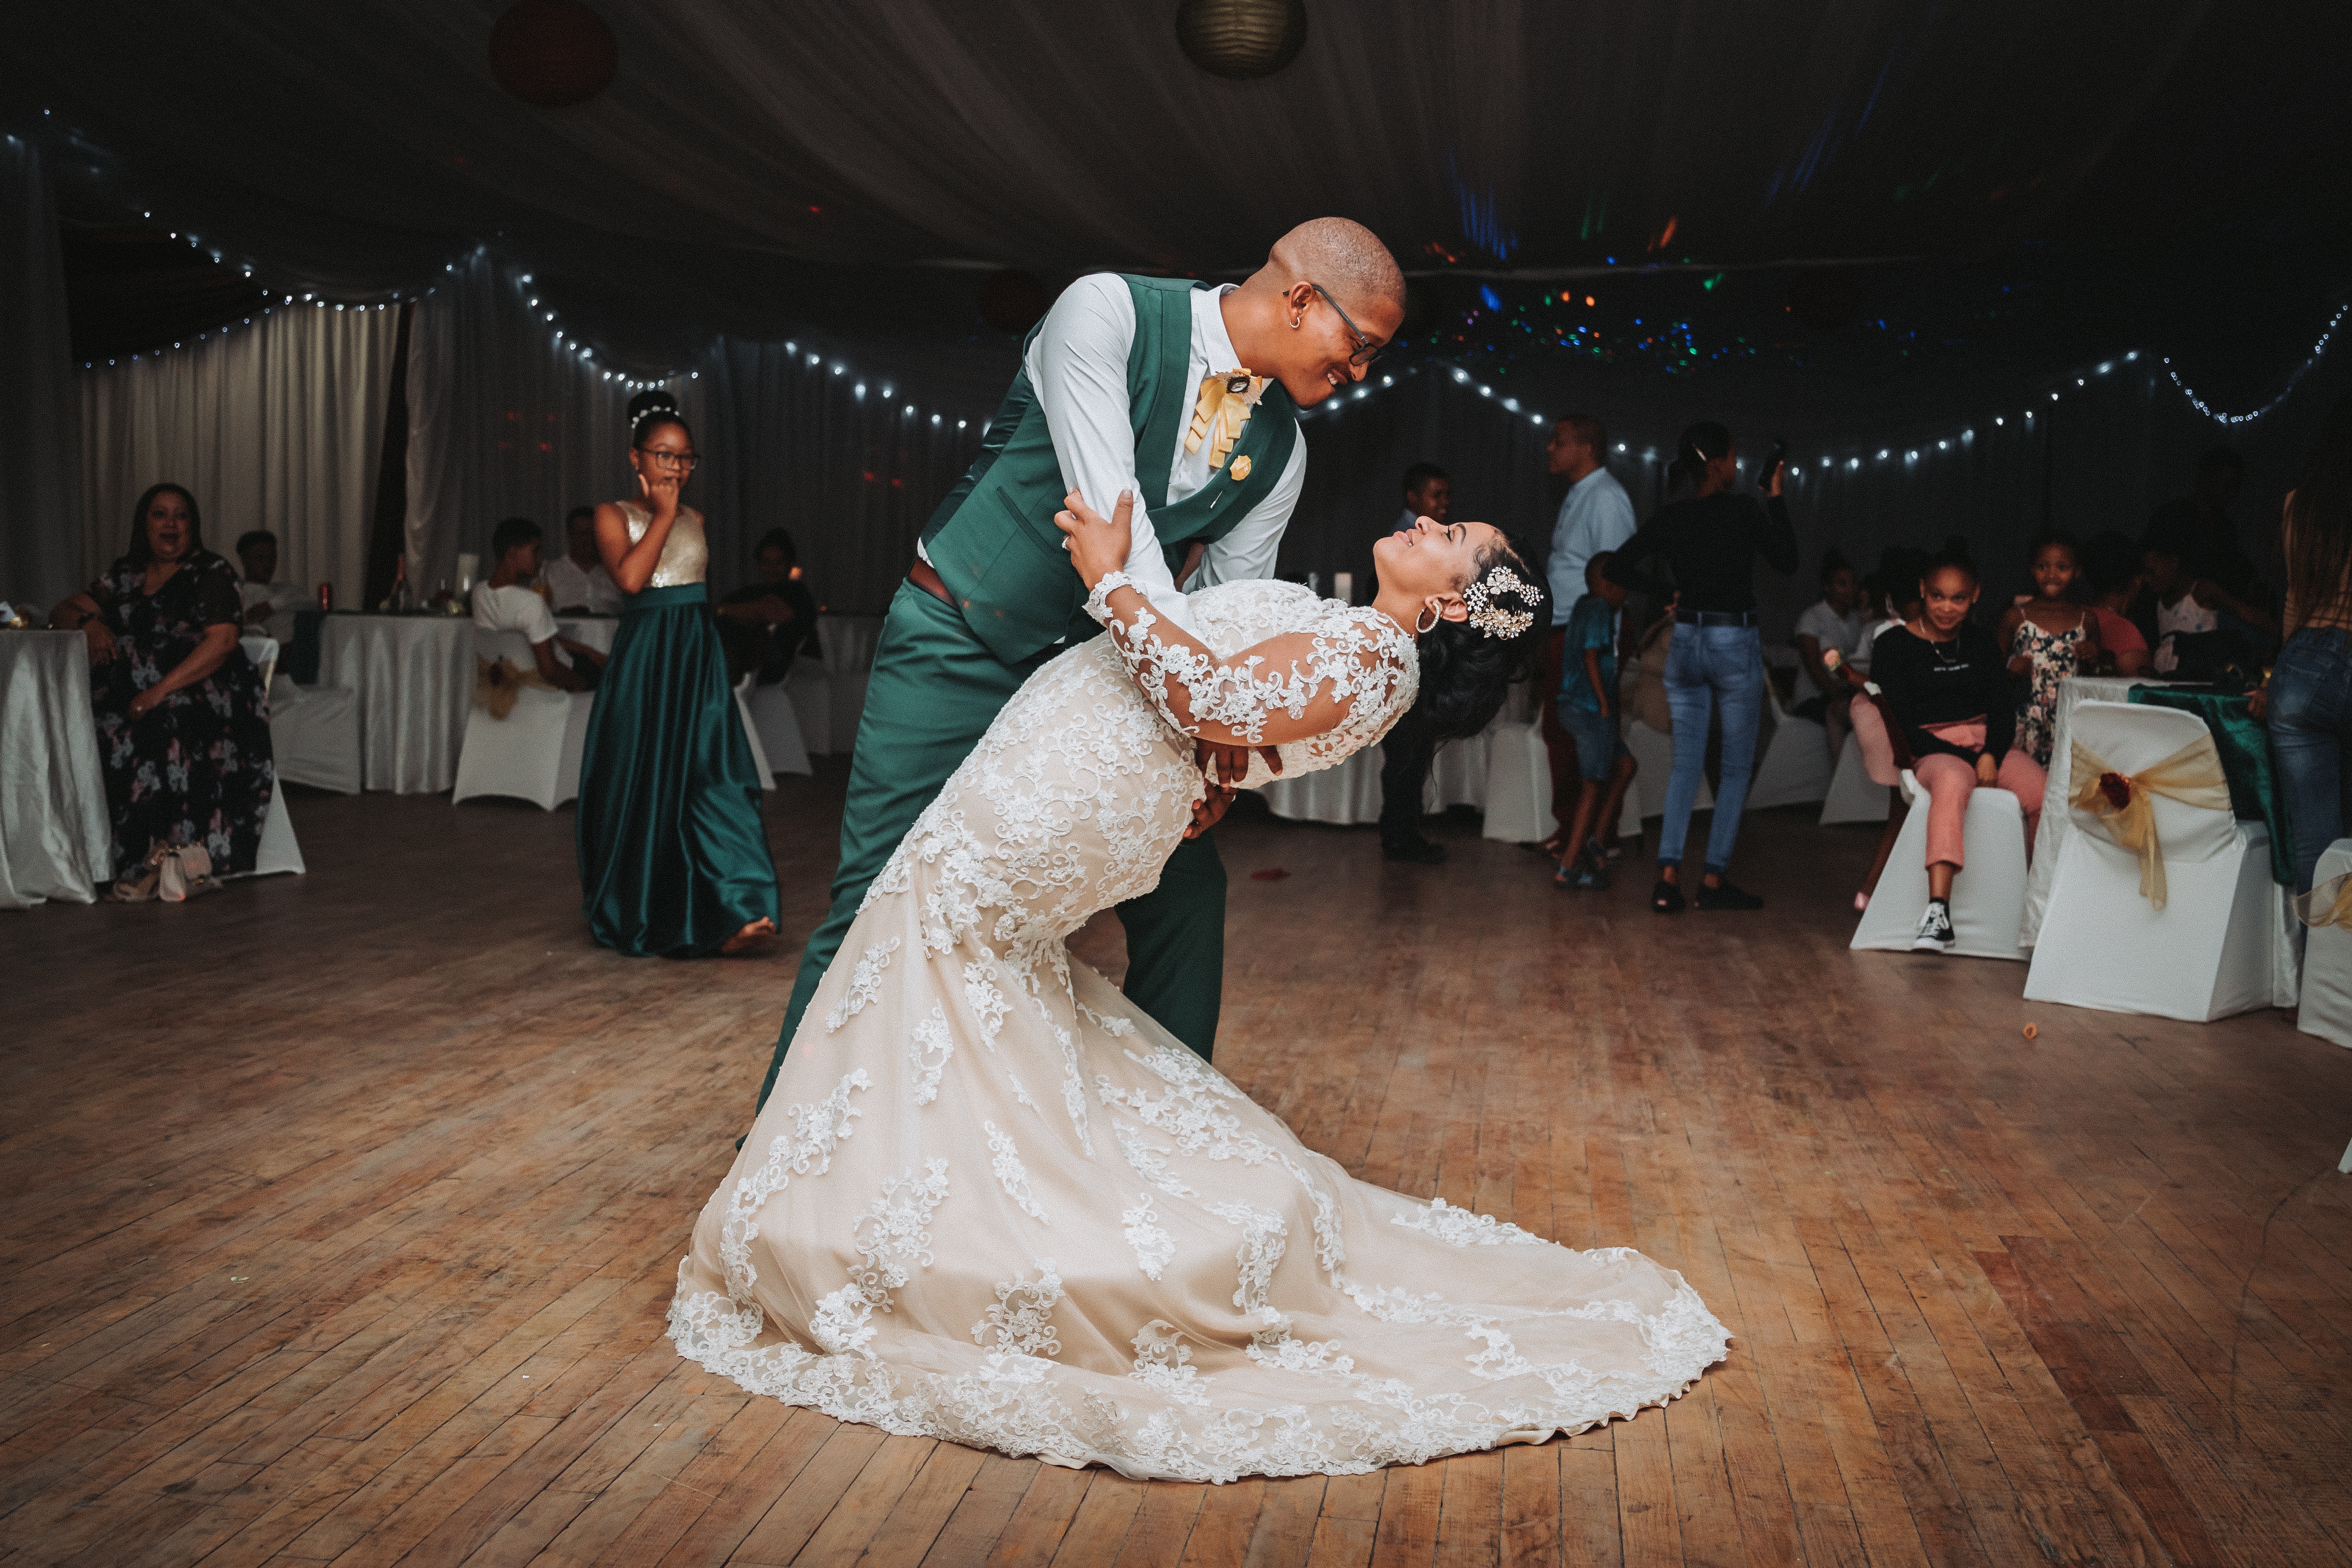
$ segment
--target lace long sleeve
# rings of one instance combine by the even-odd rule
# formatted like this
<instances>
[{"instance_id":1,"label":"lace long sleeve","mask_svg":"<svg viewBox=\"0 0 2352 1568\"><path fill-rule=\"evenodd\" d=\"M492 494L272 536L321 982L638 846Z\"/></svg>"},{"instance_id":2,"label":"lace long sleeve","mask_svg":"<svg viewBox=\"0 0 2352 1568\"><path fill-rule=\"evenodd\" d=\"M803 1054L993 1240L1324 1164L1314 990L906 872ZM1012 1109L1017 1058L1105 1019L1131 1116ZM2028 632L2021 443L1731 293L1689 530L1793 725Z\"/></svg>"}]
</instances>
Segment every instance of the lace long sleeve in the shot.
<instances>
[{"instance_id":1,"label":"lace long sleeve","mask_svg":"<svg viewBox=\"0 0 2352 1568\"><path fill-rule=\"evenodd\" d=\"M1139 592L1132 592L1115 606L1110 601L1117 589L1136 587L1123 572L1100 579L1087 601L1087 613L1104 626L1143 694L1171 728L1181 735L1222 744L1258 746L1342 733L1353 748L1378 737L1411 700L1418 670L1411 640L1380 612L1328 605L1307 627L1270 637L1222 658L1181 626L1158 615Z\"/></svg>"}]
</instances>

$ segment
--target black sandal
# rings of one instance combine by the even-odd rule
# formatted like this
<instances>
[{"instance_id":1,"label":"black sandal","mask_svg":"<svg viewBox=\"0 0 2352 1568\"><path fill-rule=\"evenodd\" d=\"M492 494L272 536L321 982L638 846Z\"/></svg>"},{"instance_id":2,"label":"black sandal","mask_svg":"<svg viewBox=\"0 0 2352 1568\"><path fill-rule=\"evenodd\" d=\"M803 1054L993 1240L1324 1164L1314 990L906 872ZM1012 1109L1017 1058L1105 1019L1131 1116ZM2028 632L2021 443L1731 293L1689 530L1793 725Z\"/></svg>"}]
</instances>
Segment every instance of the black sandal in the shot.
<instances>
[{"instance_id":1,"label":"black sandal","mask_svg":"<svg viewBox=\"0 0 2352 1568\"><path fill-rule=\"evenodd\" d=\"M1652 907L1654 912L1661 914L1672 914L1680 912L1685 908L1685 900L1677 885L1661 879L1654 886L1652 896Z\"/></svg>"}]
</instances>

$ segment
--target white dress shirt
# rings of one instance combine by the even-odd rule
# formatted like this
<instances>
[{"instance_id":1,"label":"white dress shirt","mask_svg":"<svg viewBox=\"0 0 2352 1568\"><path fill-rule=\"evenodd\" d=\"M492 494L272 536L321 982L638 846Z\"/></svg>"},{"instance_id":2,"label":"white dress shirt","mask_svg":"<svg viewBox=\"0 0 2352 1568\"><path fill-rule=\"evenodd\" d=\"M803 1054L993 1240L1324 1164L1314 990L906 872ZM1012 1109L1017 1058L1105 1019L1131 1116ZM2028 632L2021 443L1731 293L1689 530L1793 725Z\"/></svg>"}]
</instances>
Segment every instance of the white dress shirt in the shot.
<instances>
[{"instance_id":1,"label":"white dress shirt","mask_svg":"<svg viewBox=\"0 0 2352 1568\"><path fill-rule=\"evenodd\" d=\"M1554 602L1553 625L1564 626L1567 613L1586 592L1586 567L1595 554L1620 549L1635 533L1637 525L1633 505L1619 481L1602 466L1571 486L1559 510L1547 574Z\"/></svg>"},{"instance_id":2,"label":"white dress shirt","mask_svg":"<svg viewBox=\"0 0 2352 1568\"><path fill-rule=\"evenodd\" d=\"M1115 273L1083 276L1062 292L1024 355L1024 368L1046 420L1066 487L1078 490L1090 507L1108 518L1123 489L1136 491L1130 553L1125 570L1147 599L1189 630L1192 622L1156 538L1135 468L1136 447L1128 388L1128 361L1136 329L1134 297L1125 281ZM1209 543L1188 587L1197 590L1225 582L1273 578L1281 538L1303 489L1307 445L1301 430L1284 469L1264 499L1220 540ZM1220 301L1236 285L1191 292L1192 334L1181 417L1189 418L1200 382L1213 373L1243 367L1223 324ZM1181 501L1205 487L1211 476L1209 442L1192 453L1178 439L1166 489L1169 502Z\"/></svg>"},{"instance_id":3,"label":"white dress shirt","mask_svg":"<svg viewBox=\"0 0 2352 1568\"><path fill-rule=\"evenodd\" d=\"M548 584L555 607L566 609L583 605L591 614L612 615L620 613L624 595L600 562L584 570L566 555L561 555L544 563L541 579Z\"/></svg>"}]
</instances>

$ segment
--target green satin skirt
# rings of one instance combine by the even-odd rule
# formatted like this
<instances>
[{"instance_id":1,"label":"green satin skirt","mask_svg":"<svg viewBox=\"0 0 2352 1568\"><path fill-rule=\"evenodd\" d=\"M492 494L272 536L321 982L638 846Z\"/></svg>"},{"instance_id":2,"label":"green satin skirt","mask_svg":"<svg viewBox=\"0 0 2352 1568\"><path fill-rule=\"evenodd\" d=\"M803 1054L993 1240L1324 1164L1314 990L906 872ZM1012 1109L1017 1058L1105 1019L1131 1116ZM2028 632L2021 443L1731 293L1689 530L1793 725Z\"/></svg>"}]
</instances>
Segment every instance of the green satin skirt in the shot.
<instances>
[{"instance_id":1,"label":"green satin skirt","mask_svg":"<svg viewBox=\"0 0 2352 1568\"><path fill-rule=\"evenodd\" d=\"M697 956L709 953L751 921L779 915L776 879L761 817L762 785L732 690L704 584L649 589L627 600L587 725L575 829L585 914L596 942L632 955Z\"/></svg>"}]
</instances>

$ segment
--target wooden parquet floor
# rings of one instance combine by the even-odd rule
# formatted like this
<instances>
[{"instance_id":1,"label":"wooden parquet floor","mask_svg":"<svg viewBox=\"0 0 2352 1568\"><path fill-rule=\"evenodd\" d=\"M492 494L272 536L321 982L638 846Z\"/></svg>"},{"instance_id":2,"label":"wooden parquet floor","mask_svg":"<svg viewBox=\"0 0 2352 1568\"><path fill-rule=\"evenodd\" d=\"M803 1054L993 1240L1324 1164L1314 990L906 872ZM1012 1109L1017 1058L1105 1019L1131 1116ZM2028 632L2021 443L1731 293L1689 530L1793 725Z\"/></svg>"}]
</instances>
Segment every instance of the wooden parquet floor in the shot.
<instances>
[{"instance_id":1,"label":"wooden parquet floor","mask_svg":"<svg viewBox=\"0 0 2352 1568\"><path fill-rule=\"evenodd\" d=\"M621 959L589 944L578 921L569 814L439 798L297 799L310 876L244 885L190 907L55 908L0 918L0 1564L2314 1564L2352 1563L2352 1181L2333 1170L2352 1124L2352 1058L2264 1014L2203 1027L2022 1005L2015 965L1847 952L1848 899L1873 838L1774 813L1750 820L1741 875L1774 900L1763 915L1650 916L1639 869L1605 896L1555 892L1533 857L1450 823L1445 869L1385 866L1370 835L1239 817L1221 836L1234 886L1222 1067L1356 1174L1507 1217L1572 1246L1632 1243L1685 1272L1737 1335L1728 1359L1678 1404L1577 1438L1345 1479L1149 1485L882 1434L754 1399L675 1357L661 1331L677 1257L745 1122L794 955L691 964ZM790 933L806 931L823 900L840 787L839 767L771 797ZM1120 963L1114 927L1080 941L1108 968Z\"/></svg>"}]
</instances>

